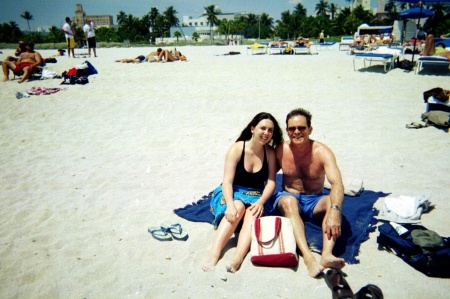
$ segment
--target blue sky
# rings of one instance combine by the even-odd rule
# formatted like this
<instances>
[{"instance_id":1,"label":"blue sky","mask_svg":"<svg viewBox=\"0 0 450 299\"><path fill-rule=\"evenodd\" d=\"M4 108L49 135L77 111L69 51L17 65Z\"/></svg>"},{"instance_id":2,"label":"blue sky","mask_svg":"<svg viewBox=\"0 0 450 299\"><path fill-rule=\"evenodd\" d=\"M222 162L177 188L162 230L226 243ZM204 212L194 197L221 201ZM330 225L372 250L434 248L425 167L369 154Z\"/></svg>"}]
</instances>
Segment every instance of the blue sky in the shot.
<instances>
[{"instance_id":1,"label":"blue sky","mask_svg":"<svg viewBox=\"0 0 450 299\"><path fill-rule=\"evenodd\" d=\"M308 15L313 14L315 7L319 0L205 0L123 0L91 0L87 1L79 0L2 0L0 12L0 23L7 23L12 20L16 22L23 31L28 29L26 20L19 16L25 11L29 11L34 18L30 23L31 30L36 30L39 26L45 30L52 26L61 27L66 16L73 17L76 4L82 4L84 11L88 14L103 14L112 15L115 24L117 14L122 10L127 14L131 14L137 17L141 17L147 13L153 5L157 7L161 13L169 6L173 6L178 13L177 16L181 21L183 17L187 15L195 17L199 16L204 12L204 7L213 4L220 7L223 12L237 12L248 11L256 14L266 12L275 20L279 19L282 12L288 10L292 12L296 4L301 2L307 10ZM339 7L351 5L345 0L326 0L330 3L336 3Z\"/></svg>"}]
</instances>

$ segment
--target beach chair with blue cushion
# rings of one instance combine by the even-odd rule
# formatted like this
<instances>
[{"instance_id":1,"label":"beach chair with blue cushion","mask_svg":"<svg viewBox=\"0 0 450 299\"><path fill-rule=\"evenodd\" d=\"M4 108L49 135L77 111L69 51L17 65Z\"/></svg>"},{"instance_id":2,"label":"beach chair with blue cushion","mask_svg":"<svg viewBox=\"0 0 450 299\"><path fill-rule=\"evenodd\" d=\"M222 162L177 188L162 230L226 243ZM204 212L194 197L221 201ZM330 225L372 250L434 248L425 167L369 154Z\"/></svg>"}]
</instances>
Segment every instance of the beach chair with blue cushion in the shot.
<instances>
[{"instance_id":1,"label":"beach chair with blue cushion","mask_svg":"<svg viewBox=\"0 0 450 299\"><path fill-rule=\"evenodd\" d=\"M394 63L397 58L402 55L401 50L397 49L392 49L385 47L384 48L380 48L374 51L367 52L362 54L356 54L353 60L354 69L356 72L356 60L362 60L365 68L367 67L365 62L369 62L369 66L371 66L372 62L384 65L384 72L387 72L394 67Z\"/></svg>"},{"instance_id":2,"label":"beach chair with blue cushion","mask_svg":"<svg viewBox=\"0 0 450 299\"><path fill-rule=\"evenodd\" d=\"M267 49L267 51L269 55L278 54L285 54L285 51L288 46L288 44L284 44L280 45L270 45Z\"/></svg>"},{"instance_id":3,"label":"beach chair with blue cushion","mask_svg":"<svg viewBox=\"0 0 450 299\"><path fill-rule=\"evenodd\" d=\"M335 41L329 41L331 42L326 42L314 44L317 50L331 50L332 48L336 43Z\"/></svg>"},{"instance_id":4,"label":"beach chair with blue cushion","mask_svg":"<svg viewBox=\"0 0 450 299\"><path fill-rule=\"evenodd\" d=\"M450 60L445 57L439 56L422 56L417 59L417 65L415 69L415 74L417 74L422 70L425 65L442 65L447 66L447 71L450 64Z\"/></svg>"},{"instance_id":5,"label":"beach chair with blue cushion","mask_svg":"<svg viewBox=\"0 0 450 299\"><path fill-rule=\"evenodd\" d=\"M343 49L346 50L350 48L350 44L352 44L354 40L353 36L342 36L341 38L341 42L339 44L339 50L341 50L341 48L345 48Z\"/></svg>"},{"instance_id":6,"label":"beach chair with blue cushion","mask_svg":"<svg viewBox=\"0 0 450 299\"><path fill-rule=\"evenodd\" d=\"M303 46L294 46L293 48L292 46L293 52L294 55L301 54L311 54L311 47L307 48L309 47Z\"/></svg>"}]
</instances>

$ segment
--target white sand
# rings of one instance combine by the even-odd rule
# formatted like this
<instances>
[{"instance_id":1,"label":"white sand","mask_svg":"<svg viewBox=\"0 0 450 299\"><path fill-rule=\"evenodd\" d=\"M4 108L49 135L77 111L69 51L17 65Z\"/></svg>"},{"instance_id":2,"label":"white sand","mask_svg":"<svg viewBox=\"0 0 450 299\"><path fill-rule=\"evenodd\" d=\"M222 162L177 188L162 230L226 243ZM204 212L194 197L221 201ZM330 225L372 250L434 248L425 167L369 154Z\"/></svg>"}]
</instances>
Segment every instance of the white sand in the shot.
<instances>
[{"instance_id":1,"label":"white sand","mask_svg":"<svg viewBox=\"0 0 450 299\"><path fill-rule=\"evenodd\" d=\"M240 270L235 274L226 273L225 265L236 249L233 240L213 273L202 273L201 264L209 249L215 232L210 224L189 222L176 216L172 210L197 200L221 183L225 151L256 113L266 111L273 114L284 129L285 115L293 108L304 107L313 112L313 138L325 142L335 153L344 178L361 178L367 190L390 192L395 196L429 194L436 209L422 216L422 224L444 236L450 236L449 203L449 135L433 127L417 130L406 129L405 124L418 121L425 108L421 93L435 87L450 88L448 75L406 73L399 68L384 74L381 66L354 72L352 64L353 57L337 49L310 56L247 55L244 47L179 47L190 60L186 63L120 64L113 60L149 53L153 48L98 49L98 58L88 59L99 71L86 86L77 85L52 95L34 96L17 100L14 93L33 86L60 87L58 79L18 84L14 81L1 83L0 118L0 206L0 297L5 298L284 298L330 298L331 292L323 280L310 278L302 260L298 270L254 267L247 256ZM377 284L383 291L386 298L444 298L450 287L449 280L430 278L413 269L396 256L377 250L376 231L361 247L358 264L346 266L347 280L355 292L368 283ZM190 234L188 241L158 242L147 231L148 226L156 226L167 220L179 221ZM57 56L58 63L47 66L59 74L87 59ZM242 52L241 56L217 56L232 50ZM3 50L0 60L12 54L12 50ZM56 53L52 51L40 51L45 58ZM380 199L375 206L381 208Z\"/></svg>"}]
</instances>

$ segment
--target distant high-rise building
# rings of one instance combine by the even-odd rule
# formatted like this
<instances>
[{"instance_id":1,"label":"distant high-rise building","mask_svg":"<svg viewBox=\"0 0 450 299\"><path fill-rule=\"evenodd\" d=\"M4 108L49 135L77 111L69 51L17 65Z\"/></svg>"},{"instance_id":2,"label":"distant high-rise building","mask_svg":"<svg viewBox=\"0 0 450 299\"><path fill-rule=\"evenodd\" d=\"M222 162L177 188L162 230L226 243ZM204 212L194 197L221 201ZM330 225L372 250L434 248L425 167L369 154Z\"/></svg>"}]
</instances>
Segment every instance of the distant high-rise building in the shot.
<instances>
[{"instance_id":1,"label":"distant high-rise building","mask_svg":"<svg viewBox=\"0 0 450 299\"><path fill-rule=\"evenodd\" d=\"M378 3L377 12L381 13L385 12L385 2L387 1L383 0L378 0Z\"/></svg>"},{"instance_id":2,"label":"distant high-rise building","mask_svg":"<svg viewBox=\"0 0 450 299\"><path fill-rule=\"evenodd\" d=\"M81 28L83 26L86 19L92 20L96 27L112 27L113 25L113 16L109 15L88 15L84 12L81 4L76 4L75 16L71 19L76 25L77 28Z\"/></svg>"},{"instance_id":3,"label":"distant high-rise building","mask_svg":"<svg viewBox=\"0 0 450 299\"><path fill-rule=\"evenodd\" d=\"M364 9L369 10L370 10L371 6L371 0L354 0L353 5L353 7L358 7L356 6L362 5Z\"/></svg>"}]
</instances>

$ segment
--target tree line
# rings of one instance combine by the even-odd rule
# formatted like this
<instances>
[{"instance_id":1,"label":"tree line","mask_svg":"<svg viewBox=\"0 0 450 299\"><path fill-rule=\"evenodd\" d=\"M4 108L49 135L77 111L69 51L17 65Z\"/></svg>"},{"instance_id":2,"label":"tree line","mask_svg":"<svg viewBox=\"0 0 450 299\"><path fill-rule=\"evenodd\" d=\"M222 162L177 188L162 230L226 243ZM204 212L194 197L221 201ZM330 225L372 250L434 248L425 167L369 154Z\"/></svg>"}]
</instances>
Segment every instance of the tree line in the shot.
<instances>
[{"instance_id":1,"label":"tree line","mask_svg":"<svg viewBox=\"0 0 450 299\"><path fill-rule=\"evenodd\" d=\"M219 19L221 12L215 5L206 6L203 15L208 21L211 39L215 33L227 36L234 36L238 35L251 39L272 39L276 37L284 39L293 39L299 36L316 38L323 29L327 35L334 36L351 35L357 30L358 26L364 23L374 26L381 25L392 25L394 21L398 19L399 12L415 5L388 0L386 4L387 16L380 21L373 12L365 9L360 5L352 9L348 7L339 8L334 2L330 4L325 0L320 0L315 7L315 16L308 16L306 8L299 2L292 11L288 10L281 13L280 19L275 21L271 16L265 13L258 15L252 13L231 20ZM96 40L102 42L122 42L126 40L135 43L141 43L155 42L157 37L170 37L170 28L176 27L175 37L185 39L183 28L187 24L181 24L176 16L177 12L172 5L162 12L156 7L151 7L148 13L140 18L120 11L117 17L118 28L100 27L96 29ZM60 28L53 26L48 29L48 34L44 35L30 30L29 22L34 19L30 12L26 11L20 16L27 20L29 32L22 32L15 21L0 24L0 42L15 43L21 40L32 40L36 43L56 43L64 41L64 35ZM450 32L450 20L449 7L439 4L428 7L435 12L435 16L429 18L423 27L425 31L438 35ZM76 28L76 41L85 39L81 28ZM191 38L195 40L200 37L197 32Z\"/></svg>"}]
</instances>

